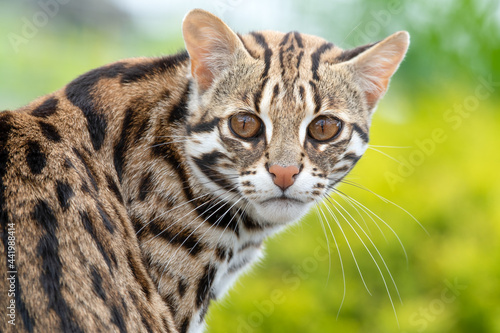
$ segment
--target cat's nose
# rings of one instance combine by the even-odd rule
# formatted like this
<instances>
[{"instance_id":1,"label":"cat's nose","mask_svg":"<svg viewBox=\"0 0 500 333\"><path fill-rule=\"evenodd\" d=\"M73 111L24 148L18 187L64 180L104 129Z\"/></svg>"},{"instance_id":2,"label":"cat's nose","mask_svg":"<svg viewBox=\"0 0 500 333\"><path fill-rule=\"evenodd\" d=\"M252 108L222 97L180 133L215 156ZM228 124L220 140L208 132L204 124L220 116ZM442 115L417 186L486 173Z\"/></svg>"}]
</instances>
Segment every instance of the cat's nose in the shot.
<instances>
[{"instance_id":1,"label":"cat's nose","mask_svg":"<svg viewBox=\"0 0 500 333\"><path fill-rule=\"evenodd\" d=\"M295 166L291 166L283 167L276 164L269 167L268 171L273 175L273 179L274 183L278 186L284 191L293 184L295 180L295 176L300 172L299 168Z\"/></svg>"}]
</instances>

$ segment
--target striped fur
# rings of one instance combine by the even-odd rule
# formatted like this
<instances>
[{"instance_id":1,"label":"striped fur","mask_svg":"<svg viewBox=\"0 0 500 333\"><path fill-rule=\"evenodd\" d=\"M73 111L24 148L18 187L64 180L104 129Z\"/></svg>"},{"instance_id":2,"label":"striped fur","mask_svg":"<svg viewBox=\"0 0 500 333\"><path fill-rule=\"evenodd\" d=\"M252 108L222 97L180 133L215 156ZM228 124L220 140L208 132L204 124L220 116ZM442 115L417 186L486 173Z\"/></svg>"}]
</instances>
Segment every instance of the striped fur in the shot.
<instances>
[{"instance_id":1,"label":"striped fur","mask_svg":"<svg viewBox=\"0 0 500 333\"><path fill-rule=\"evenodd\" d=\"M49 331L96 332L201 332L209 303L221 297L240 273L261 256L263 240L269 235L298 220L352 169L366 149L371 115L376 103L374 92L365 87L374 86L386 88L379 81L365 84L358 79L375 80L388 74L380 72L384 63L397 62L389 76L393 73L403 55L395 60L389 51L378 68L365 63L365 57L376 64L378 54L395 43L393 39L346 52L320 38L295 32L285 33L262 31L239 36L231 32L212 42L230 45L213 50L211 61L221 61L210 72L194 71L196 57L187 40L188 52L156 59L141 58L121 61L86 73L58 91L15 111L1 112L0 120L0 273L7 277L8 229L13 226L16 232L15 285L16 327L0 320L0 331L44 332ZM239 139L229 128L228 119L242 110L257 115L264 125L263 134L250 140ZM319 115L331 115L343 121L342 131L333 141L317 142L308 135L308 125ZM283 190L275 184L268 166L277 164L283 166L296 165L299 170L291 187ZM208 25L229 29L211 14L198 10L187 15L184 25L188 27L201 14ZM0 281L1 306L5 310L9 301L7 280ZM377 54L366 54L379 47ZM369 67L369 72L356 72Z\"/></svg>"}]
</instances>

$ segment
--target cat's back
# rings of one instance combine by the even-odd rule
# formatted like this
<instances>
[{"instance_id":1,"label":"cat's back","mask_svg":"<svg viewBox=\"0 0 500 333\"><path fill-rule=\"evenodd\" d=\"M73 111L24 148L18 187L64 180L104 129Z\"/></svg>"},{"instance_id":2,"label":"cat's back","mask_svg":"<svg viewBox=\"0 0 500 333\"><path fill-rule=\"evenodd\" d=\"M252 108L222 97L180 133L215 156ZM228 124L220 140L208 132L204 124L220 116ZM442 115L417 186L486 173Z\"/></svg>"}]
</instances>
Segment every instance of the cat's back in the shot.
<instances>
[{"instance_id":1,"label":"cat's back","mask_svg":"<svg viewBox=\"0 0 500 333\"><path fill-rule=\"evenodd\" d=\"M0 321L0 332L47 332L54 331L77 332L117 331L124 332L166 331L173 328L168 309L156 291L144 267L136 237L126 207L113 159L126 116L130 96L124 96L123 91L126 87L129 95L133 95L134 86L149 84L148 91L159 96L161 88L143 78L161 72L161 59L135 59L106 66L84 74L57 92L43 97L20 109L0 112L0 232L2 245L0 249L0 305L7 313L7 319ZM175 90L175 75L166 75L165 86Z\"/></svg>"}]
</instances>

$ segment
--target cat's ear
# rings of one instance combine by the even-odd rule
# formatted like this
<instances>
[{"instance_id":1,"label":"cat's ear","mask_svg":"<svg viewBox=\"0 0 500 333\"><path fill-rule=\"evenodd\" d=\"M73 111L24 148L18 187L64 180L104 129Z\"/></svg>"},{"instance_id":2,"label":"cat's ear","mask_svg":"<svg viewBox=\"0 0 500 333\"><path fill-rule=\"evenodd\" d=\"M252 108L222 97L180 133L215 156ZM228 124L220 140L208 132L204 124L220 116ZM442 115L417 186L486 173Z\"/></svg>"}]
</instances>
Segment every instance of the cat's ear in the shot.
<instances>
[{"instance_id":1,"label":"cat's ear","mask_svg":"<svg viewBox=\"0 0 500 333\"><path fill-rule=\"evenodd\" d=\"M191 74L198 84L199 89L203 91L210 87L215 77L229 65L236 51L244 48L238 36L220 19L209 12L199 9L194 9L185 16L182 27L185 44L190 57L191 65Z\"/></svg>"},{"instance_id":2,"label":"cat's ear","mask_svg":"<svg viewBox=\"0 0 500 333\"><path fill-rule=\"evenodd\" d=\"M379 100L386 91L391 77L395 72L399 66L405 55L409 45L409 34L405 31L400 31L395 33L383 40L368 48L348 61L353 67L355 71L355 75L358 81L365 93L369 108L374 108Z\"/></svg>"}]
</instances>

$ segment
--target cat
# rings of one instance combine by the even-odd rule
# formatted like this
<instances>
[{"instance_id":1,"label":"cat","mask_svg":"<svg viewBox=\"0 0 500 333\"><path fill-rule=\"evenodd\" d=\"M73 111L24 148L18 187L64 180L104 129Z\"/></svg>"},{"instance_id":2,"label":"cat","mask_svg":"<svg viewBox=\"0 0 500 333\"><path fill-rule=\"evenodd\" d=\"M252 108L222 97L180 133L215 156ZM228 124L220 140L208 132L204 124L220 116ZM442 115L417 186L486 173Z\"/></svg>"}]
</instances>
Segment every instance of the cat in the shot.
<instances>
[{"instance_id":1,"label":"cat","mask_svg":"<svg viewBox=\"0 0 500 333\"><path fill-rule=\"evenodd\" d=\"M297 221L332 190L354 166L367 148L371 115L409 47L409 33L400 31L377 43L344 50L318 37L294 32L261 31L239 36L211 13L198 9L188 12L182 26L186 50L172 56L123 60L88 72L61 89L19 109L0 113L0 252L1 280L1 309L7 309L8 320L1 320L0 331L46 332L51 331L78 332L202 332L209 303L222 297L238 276L262 255L262 242L268 236Z\"/></svg>"}]
</instances>

